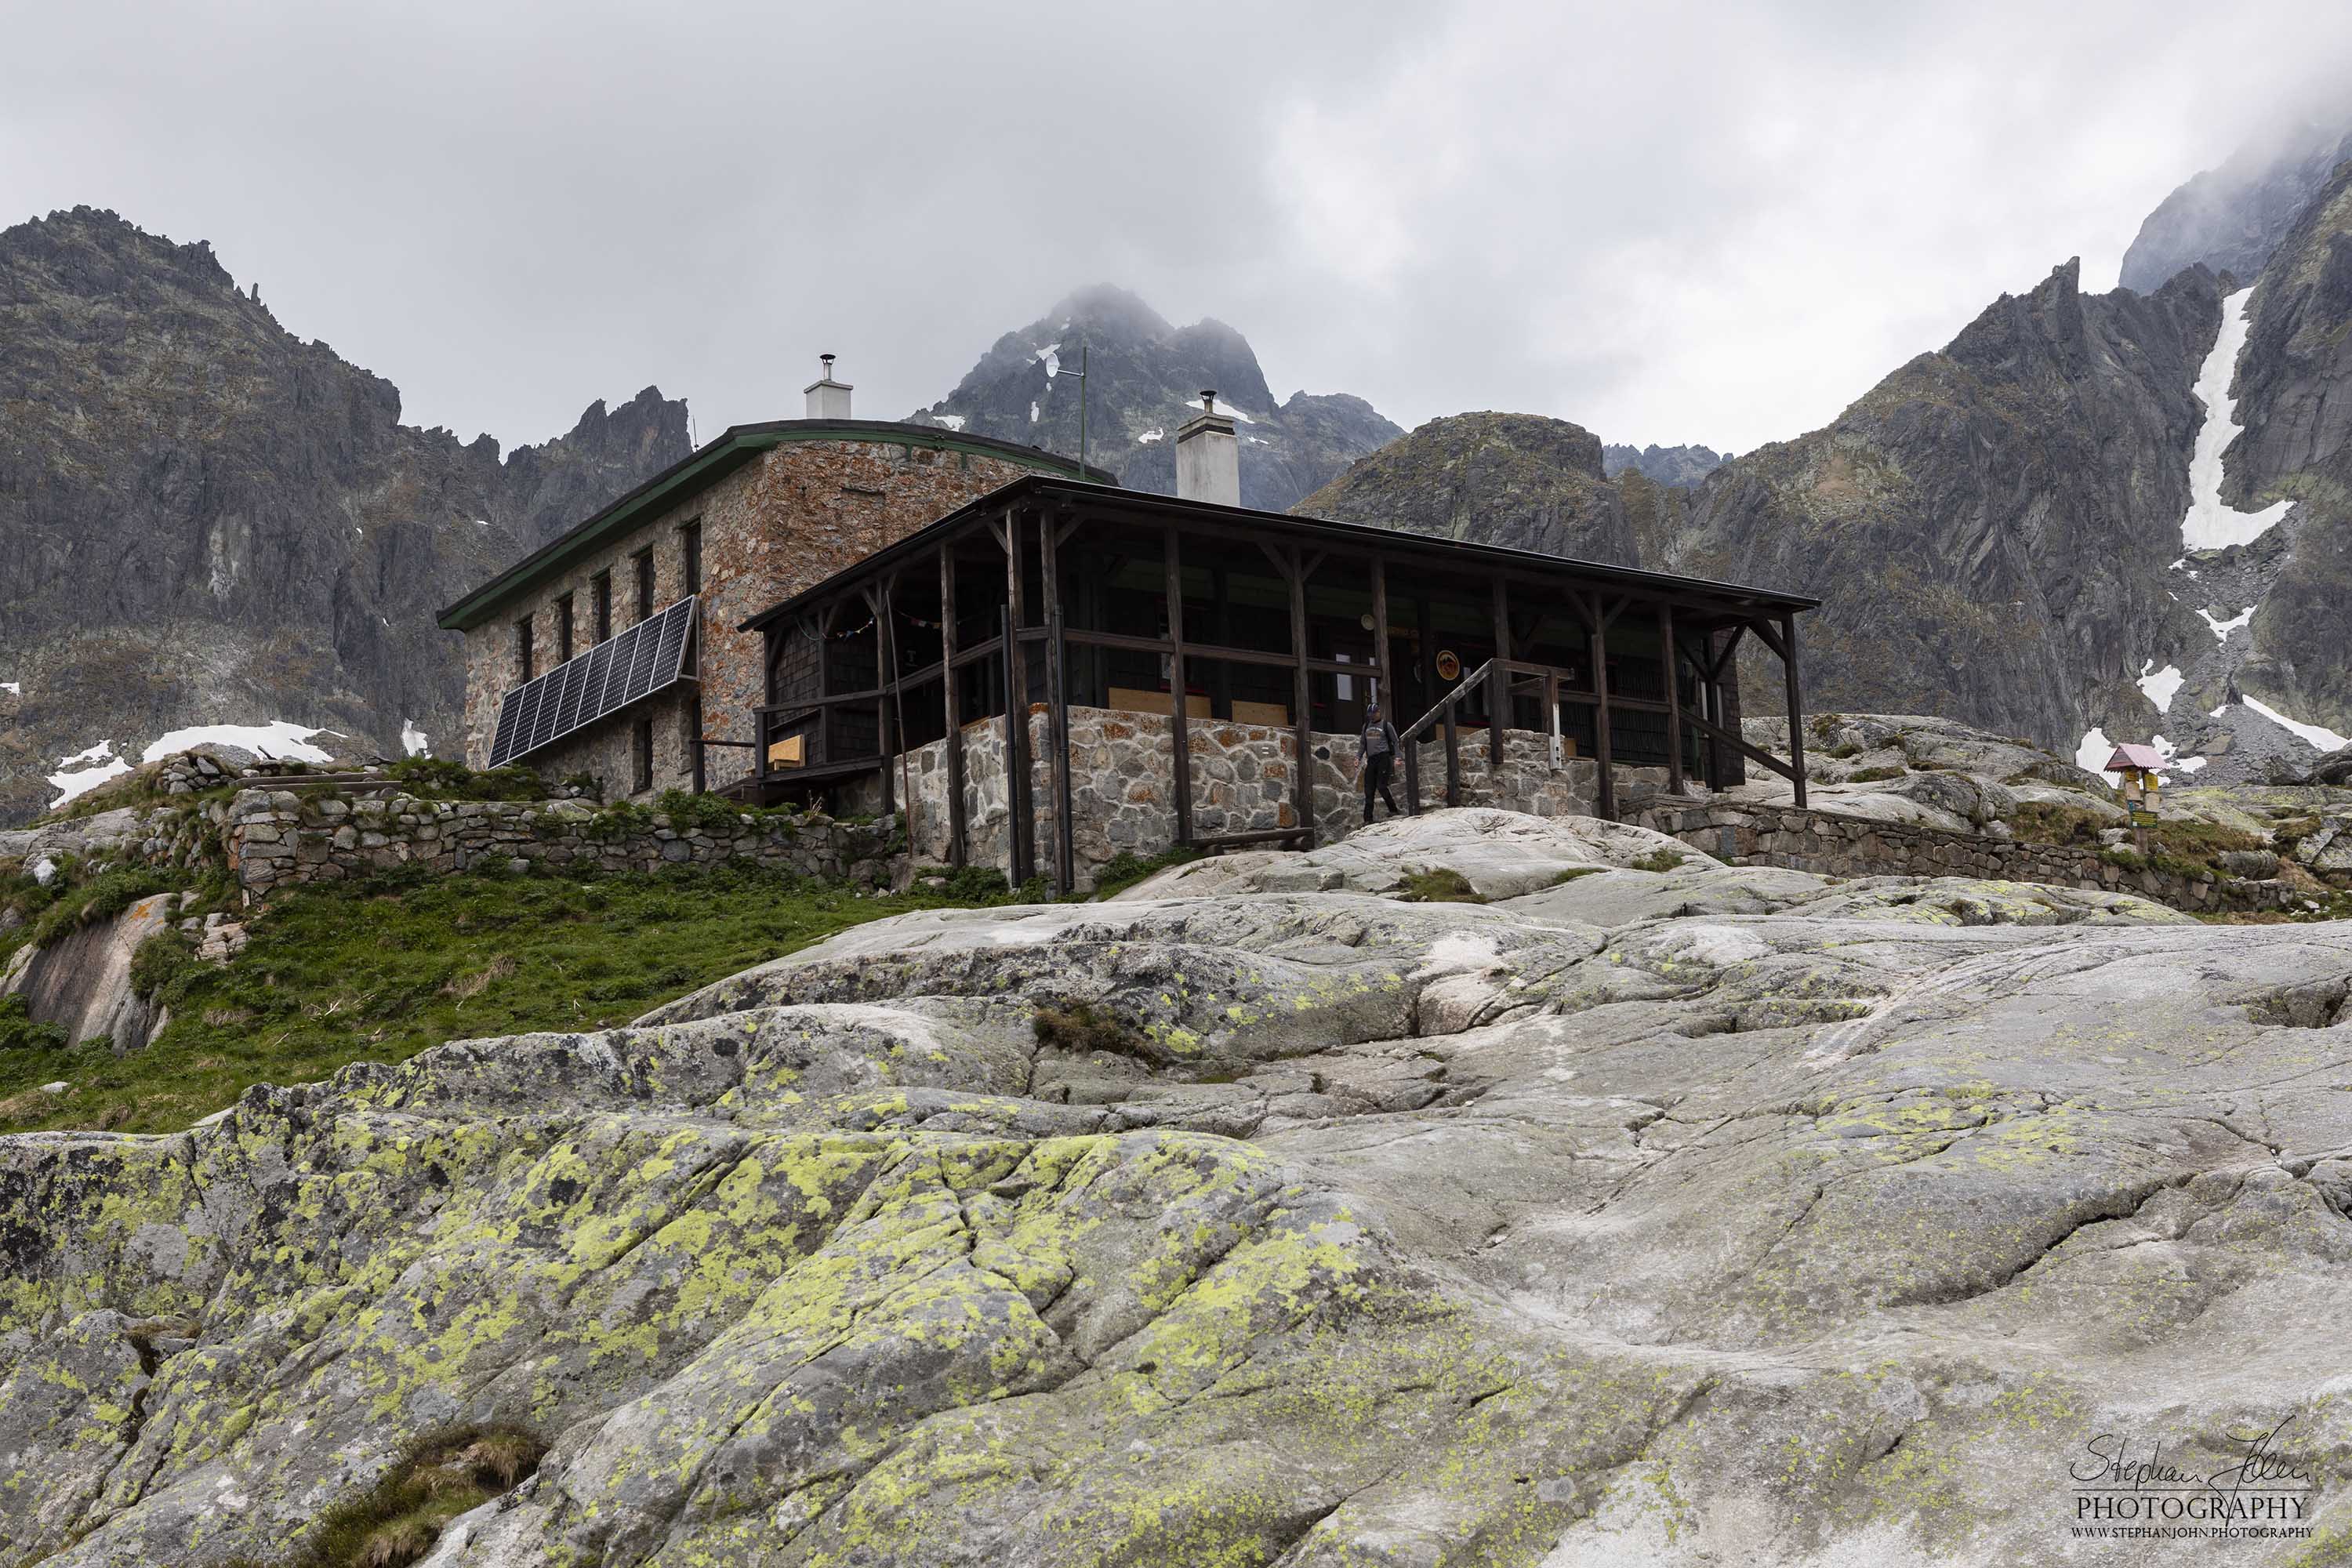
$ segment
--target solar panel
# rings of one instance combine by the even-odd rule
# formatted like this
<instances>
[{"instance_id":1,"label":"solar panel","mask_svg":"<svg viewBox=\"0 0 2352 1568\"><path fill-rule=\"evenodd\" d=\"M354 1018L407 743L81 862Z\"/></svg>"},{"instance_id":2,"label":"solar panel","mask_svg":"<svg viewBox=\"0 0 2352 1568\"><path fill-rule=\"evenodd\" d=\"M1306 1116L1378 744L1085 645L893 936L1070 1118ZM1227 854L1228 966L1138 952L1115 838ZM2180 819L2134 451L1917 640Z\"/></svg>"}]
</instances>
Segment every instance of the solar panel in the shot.
<instances>
[{"instance_id":1,"label":"solar panel","mask_svg":"<svg viewBox=\"0 0 2352 1568\"><path fill-rule=\"evenodd\" d=\"M670 686L688 674L686 657L697 621L698 598L691 595L502 696L489 761L492 768L518 760Z\"/></svg>"}]
</instances>

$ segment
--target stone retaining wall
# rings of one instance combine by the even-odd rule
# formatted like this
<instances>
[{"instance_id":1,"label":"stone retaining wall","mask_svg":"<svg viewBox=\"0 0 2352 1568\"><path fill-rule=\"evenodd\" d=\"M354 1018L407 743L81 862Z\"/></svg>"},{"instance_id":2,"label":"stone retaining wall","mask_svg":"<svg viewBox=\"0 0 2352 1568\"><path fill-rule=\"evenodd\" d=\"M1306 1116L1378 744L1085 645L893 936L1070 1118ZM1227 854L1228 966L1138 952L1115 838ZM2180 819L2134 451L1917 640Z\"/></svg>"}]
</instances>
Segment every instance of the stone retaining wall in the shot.
<instances>
[{"instance_id":1,"label":"stone retaining wall","mask_svg":"<svg viewBox=\"0 0 2352 1568\"><path fill-rule=\"evenodd\" d=\"M658 814L604 814L583 801L490 802L425 800L404 795L353 799L258 789L241 792L227 805L221 839L247 906L256 905L284 886L344 879L411 865L442 874L489 868L525 870L537 864L611 871L649 871L667 865L746 863L766 869L874 888L890 884L901 848L895 822L846 822L814 813L794 816L733 814L727 821L675 820Z\"/></svg>"},{"instance_id":2,"label":"stone retaining wall","mask_svg":"<svg viewBox=\"0 0 2352 1568\"><path fill-rule=\"evenodd\" d=\"M2197 879L2149 868L2131 869L2084 847L2032 843L1786 806L1717 801L1682 805L1654 804L1627 817L1728 862L1769 865L1836 877L1899 876L1979 878L2137 893L2192 912L2281 908L2295 896L2282 883L2210 876Z\"/></svg>"}]
</instances>

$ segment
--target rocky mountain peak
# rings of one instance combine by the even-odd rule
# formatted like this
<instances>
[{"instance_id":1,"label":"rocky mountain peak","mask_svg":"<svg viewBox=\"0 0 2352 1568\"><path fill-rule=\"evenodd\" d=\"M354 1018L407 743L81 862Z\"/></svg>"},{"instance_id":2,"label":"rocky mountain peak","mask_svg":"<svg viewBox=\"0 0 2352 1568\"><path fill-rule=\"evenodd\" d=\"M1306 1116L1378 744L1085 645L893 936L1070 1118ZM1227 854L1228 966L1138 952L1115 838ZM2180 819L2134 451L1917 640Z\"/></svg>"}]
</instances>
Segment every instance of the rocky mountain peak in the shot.
<instances>
[{"instance_id":1,"label":"rocky mountain peak","mask_svg":"<svg viewBox=\"0 0 2352 1568\"><path fill-rule=\"evenodd\" d=\"M1359 462L1293 509L1302 514L1621 563L1636 563L1639 552L1617 489L1605 477L1601 442L1582 426L1546 416L1486 411L1431 420Z\"/></svg>"},{"instance_id":2,"label":"rocky mountain peak","mask_svg":"<svg viewBox=\"0 0 2352 1568\"><path fill-rule=\"evenodd\" d=\"M1328 480L1351 460L1401 433L1360 397L1300 394L1277 405L1255 352L1241 331L1214 318L1174 328L1135 294L1109 285L1096 285L1072 292L1040 319L999 339L947 397L909 416L911 420L1036 446L1073 458L1079 454L1081 343L1089 376L1085 385L1087 461L1115 471L1129 488L1166 494L1174 491L1173 439L1203 389L1215 389L1221 409L1235 415L1241 448L1242 499L1244 504L1280 510Z\"/></svg>"},{"instance_id":3,"label":"rocky mountain peak","mask_svg":"<svg viewBox=\"0 0 2352 1568\"><path fill-rule=\"evenodd\" d=\"M86 206L0 232L0 405L10 410L0 477L0 682L16 688L0 744L0 822L22 819L50 802L66 757L131 760L162 733L198 724L289 722L335 731L338 751L397 754L404 732L454 737L464 689L458 642L432 626L436 608L688 452L686 408L649 388L615 408L592 403L569 435L501 457L498 441L405 426L394 385L284 330L203 244L179 244Z\"/></svg>"}]
</instances>

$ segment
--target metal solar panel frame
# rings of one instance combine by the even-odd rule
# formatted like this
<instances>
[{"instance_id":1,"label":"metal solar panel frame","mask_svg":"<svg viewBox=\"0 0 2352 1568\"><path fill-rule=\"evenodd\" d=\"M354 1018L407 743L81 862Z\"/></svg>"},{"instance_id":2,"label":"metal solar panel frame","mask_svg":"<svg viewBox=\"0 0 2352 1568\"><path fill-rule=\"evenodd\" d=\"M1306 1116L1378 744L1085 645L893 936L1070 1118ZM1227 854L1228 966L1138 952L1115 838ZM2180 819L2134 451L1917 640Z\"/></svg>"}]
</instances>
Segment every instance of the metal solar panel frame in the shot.
<instances>
[{"instance_id":1,"label":"metal solar panel frame","mask_svg":"<svg viewBox=\"0 0 2352 1568\"><path fill-rule=\"evenodd\" d=\"M544 674L506 692L501 699L488 763L492 768L516 762L688 679L688 658L698 621L698 595L682 599Z\"/></svg>"}]
</instances>

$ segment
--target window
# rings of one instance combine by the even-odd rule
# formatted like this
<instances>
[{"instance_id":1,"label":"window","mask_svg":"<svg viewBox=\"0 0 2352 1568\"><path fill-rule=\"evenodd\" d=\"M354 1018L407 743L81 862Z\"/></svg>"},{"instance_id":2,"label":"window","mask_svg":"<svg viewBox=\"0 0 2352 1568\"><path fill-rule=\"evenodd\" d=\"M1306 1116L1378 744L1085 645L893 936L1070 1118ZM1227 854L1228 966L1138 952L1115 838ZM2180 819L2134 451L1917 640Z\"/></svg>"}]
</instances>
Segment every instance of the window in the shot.
<instances>
[{"instance_id":1,"label":"window","mask_svg":"<svg viewBox=\"0 0 2352 1568\"><path fill-rule=\"evenodd\" d=\"M635 575L637 621L642 622L650 618L655 612L656 581L653 553L649 548L636 553L633 558Z\"/></svg>"},{"instance_id":2,"label":"window","mask_svg":"<svg viewBox=\"0 0 2352 1568\"><path fill-rule=\"evenodd\" d=\"M559 663L570 661L573 656L574 632L573 595L567 593L559 596L555 602L558 654Z\"/></svg>"},{"instance_id":3,"label":"window","mask_svg":"<svg viewBox=\"0 0 2352 1568\"><path fill-rule=\"evenodd\" d=\"M702 579L701 543L701 525L697 519L683 525L680 530L683 595L691 595L700 593Z\"/></svg>"},{"instance_id":4,"label":"window","mask_svg":"<svg viewBox=\"0 0 2352 1568\"><path fill-rule=\"evenodd\" d=\"M527 615L516 623L517 648L517 663L520 683L527 683L535 678L531 618Z\"/></svg>"},{"instance_id":5,"label":"window","mask_svg":"<svg viewBox=\"0 0 2352 1568\"><path fill-rule=\"evenodd\" d=\"M594 640L600 644L613 636L612 619L613 599L611 575L608 570L595 574L592 580L592 599L593 617Z\"/></svg>"},{"instance_id":6,"label":"window","mask_svg":"<svg viewBox=\"0 0 2352 1568\"><path fill-rule=\"evenodd\" d=\"M651 789L653 783L653 720L640 719L634 727L633 744L633 769L634 778L632 793L642 793Z\"/></svg>"}]
</instances>

